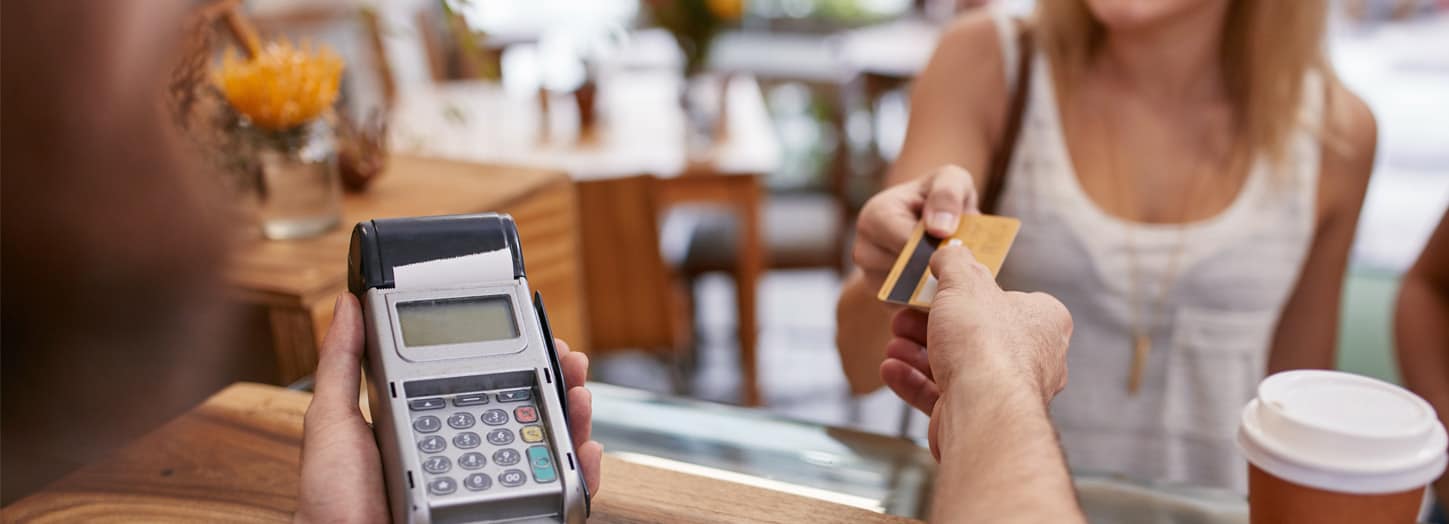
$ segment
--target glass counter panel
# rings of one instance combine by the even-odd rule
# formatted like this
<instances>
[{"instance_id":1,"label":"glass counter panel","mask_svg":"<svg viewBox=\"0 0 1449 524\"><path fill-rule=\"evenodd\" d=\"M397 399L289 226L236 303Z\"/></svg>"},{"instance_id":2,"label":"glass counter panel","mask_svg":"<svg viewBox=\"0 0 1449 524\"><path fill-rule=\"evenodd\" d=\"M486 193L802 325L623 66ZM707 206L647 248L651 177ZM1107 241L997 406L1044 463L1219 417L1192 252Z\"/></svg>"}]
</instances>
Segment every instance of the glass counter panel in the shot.
<instances>
[{"instance_id":1,"label":"glass counter panel","mask_svg":"<svg viewBox=\"0 0 1449 524\"><path fill-rule=\"evenodd\" d=\"M924 518L928 513L936 466L928 450L916 441L787 419L764 411L673 397L601 383L590 383L594 401L593 437L604 445L612 456L649 465L740 482L911 518ZM1136 521L1193 524L1247 523L1246 498L1228 491L1144 483L1101 474L1075 473L1074 478L1084 510L1092 522Z\"/></svg>"}]
</instances>

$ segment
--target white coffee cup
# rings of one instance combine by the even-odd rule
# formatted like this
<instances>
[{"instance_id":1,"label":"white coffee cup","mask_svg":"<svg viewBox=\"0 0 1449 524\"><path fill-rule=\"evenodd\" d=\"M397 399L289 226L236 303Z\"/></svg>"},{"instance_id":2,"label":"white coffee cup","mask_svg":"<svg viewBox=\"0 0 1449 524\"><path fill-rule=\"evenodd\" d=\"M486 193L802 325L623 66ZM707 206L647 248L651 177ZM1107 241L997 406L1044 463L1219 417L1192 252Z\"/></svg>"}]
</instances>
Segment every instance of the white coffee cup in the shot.
<instances>
[{"instance_id":1,"label":"white coffee cup","mask_svg":"<svg viewBox=\"0 0 1449 524\"><path fill-rule=\"evenodd\" d=\"M1343 372L1318 370L1297 370L1275 374L1261 381L1256 397L1243 410L1237 439L1240 449L1250 463L1249 494L1253 524L1281 522L1414 522L1424 488L1445 471L1448 439L1433 407L1409 390L1379 380Z\"/></svg>"}]
</instances>

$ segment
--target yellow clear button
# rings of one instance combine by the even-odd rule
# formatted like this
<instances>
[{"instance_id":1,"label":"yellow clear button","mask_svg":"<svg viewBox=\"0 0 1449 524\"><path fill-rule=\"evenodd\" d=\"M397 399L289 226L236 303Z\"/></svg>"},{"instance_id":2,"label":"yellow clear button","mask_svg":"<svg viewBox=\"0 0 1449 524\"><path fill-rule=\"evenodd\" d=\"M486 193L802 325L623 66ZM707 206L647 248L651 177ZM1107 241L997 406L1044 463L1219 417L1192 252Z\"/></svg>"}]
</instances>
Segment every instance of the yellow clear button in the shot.
<instances>
[{"instance_id":1,"label":"yellow clear button","mask_svg":"<svg viewBox=\"0 0 1449 524\"><path fill-rule=\"evenodd\" d=\"M521 432L522 441L530 443L542 442L544 439L544 434L542 428L536 425L522 427Z\"/></svg>"}]
</instances>

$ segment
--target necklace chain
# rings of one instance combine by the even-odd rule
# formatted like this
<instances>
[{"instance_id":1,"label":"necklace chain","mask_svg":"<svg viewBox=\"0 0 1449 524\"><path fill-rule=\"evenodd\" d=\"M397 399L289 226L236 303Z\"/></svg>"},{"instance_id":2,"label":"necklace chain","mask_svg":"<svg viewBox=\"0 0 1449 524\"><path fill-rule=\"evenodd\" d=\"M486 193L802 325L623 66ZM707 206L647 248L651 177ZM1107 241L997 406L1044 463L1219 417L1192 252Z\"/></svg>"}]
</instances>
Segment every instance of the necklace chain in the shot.
<instances>
[{"instance_id":1,"label":"necklace chain","mask_svg":"<svg viewBox=\"0 0 1449 524\"><path fill-rule=\"evenodd\" d=\"M1178 208L1180 213L1175 222L1176 237L1167 269L1163 274L1156 295L1150 303L1145 301L1140 282L1142 274L1136 240L1137 221L1146 217L1128 216L1122 221L1125 231L1128 256L1129 286L1130 335L1132 340L1132 353L1127 386L1129 393L1135 395L1140 388L1146 360L1151 349L1151 328L1158 323L1165 307L1167 296L1178 275L1181 259L1186 249L1186 239L1188 208L1201 183L1204 161L1198 158L1193 165L1187 185ZM1101 117L1097 120L1107 129L1102 134L1106 142L1108 171L1117 182L1119 197L1127 209L1135 208L1131 195L1131 185L1125 172L1120 169L1117 160L1118 124L1115 118Z\"/></svg>"}]
</instances>

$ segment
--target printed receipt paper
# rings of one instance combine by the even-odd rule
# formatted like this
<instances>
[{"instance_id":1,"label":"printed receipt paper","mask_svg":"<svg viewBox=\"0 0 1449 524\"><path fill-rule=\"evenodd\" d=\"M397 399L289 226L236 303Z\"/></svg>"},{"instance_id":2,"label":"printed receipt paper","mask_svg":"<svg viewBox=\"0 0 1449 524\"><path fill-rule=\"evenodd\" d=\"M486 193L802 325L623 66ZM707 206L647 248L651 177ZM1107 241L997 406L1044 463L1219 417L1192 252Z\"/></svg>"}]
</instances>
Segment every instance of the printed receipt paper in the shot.
<instances>
[{"instance_id":1,"label":"printed receipt paper","mask_svg":"<svg viewBox=\"0 0 1449 524\"><path fill-rule=\"evenodd\" d=\"M950 239L938 239L925 234L924 222L918 224L878 294L878 298L883 301L928 310L936 290L937 281L930 272L929 263L931 257L941 243ZM998 272L1020 228L1020 221L1014 218L990 215L967 215L962 217L956 231L950 238L959 239L971 251L975 258L989 269L994 277Z\"/></svg>"}]
</instances>

